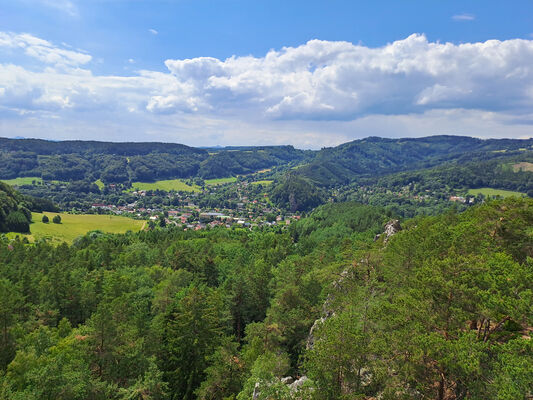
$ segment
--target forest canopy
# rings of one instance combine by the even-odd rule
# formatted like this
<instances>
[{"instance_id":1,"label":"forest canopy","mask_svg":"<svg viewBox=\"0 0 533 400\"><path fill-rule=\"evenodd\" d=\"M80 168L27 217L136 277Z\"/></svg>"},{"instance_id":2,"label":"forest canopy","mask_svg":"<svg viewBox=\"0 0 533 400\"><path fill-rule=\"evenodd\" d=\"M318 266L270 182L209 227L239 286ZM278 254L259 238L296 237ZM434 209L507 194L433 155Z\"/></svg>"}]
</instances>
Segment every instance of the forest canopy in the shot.
<instances>
[{"instance_id":1,"label":"forest canopy","mask_svg":"<svg viewBox=\"0 0 533 400\"><path fill-rule=\"evenodd\" d=\"M424 398L525 398L533 389L531 336L533 297L532 233L533 199L508 198L472 208L461 214L451 211L442 215L400 221L403 229L376 236L393 216L379 208L352 203L324 204L289 229L185 231L170 227L119 235L91 232L71 245L29 244L0 238L0 331L0 399L251 399L255 392L255 399Z\"/></svg>"}]
</instances>

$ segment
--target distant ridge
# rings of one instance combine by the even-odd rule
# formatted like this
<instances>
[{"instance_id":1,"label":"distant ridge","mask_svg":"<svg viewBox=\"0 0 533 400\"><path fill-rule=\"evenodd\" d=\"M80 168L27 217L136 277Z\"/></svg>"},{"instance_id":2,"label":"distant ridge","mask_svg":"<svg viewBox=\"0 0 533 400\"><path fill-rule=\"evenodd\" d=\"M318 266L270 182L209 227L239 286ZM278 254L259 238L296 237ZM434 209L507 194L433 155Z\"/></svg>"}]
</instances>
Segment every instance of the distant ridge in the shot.
<instances>
[{"instance_id":1,"label":"distant ridge","mask_svg":"<svg viewBox=\"0 0 533 400\"><path fill-rule=\"evenodd\" d=\"M419 138L384 138L373 136L318 150L299 150L290 145L274 146L220 146L197 148L175 143L147 142L111 142L72 140L64 141L54 141L39 139L16 139L0 138L0 178L7 179L28 176L42 177L43 179L68 181L90 179L100 179L104 182L152 181L161 179L196 178L210 179L249 174L277 166L284 166L289 174L296 175L322 187L328 187L347 184L359 176L375 175L430 167L454 160L469 161L469 157L483 155L483 160L499 156L501 152L516 152L533 150L533 139L482 139L465 136L436 135Z\"/></svg>"}]
</instances>

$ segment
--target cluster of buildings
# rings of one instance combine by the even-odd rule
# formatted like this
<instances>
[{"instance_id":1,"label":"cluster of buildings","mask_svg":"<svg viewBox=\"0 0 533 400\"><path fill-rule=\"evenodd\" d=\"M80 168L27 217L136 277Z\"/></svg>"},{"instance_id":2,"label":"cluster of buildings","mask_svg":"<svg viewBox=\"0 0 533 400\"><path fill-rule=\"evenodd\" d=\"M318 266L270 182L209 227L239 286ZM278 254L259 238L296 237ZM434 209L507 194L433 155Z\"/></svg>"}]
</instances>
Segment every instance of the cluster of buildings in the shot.
<instances>
[{"instance_id":1,"label":"cluster of buildings","mask_svg":"<svg viewBox=\"0 0 533 400\"><path fill-rule=\"evenodd\" d=\"M149 208L137 207L135 203L122 206L94 203L91 208L93 212L128 216L133 218L142 219L146 219L156 224L163 224L160 220L164 219L164 225L180 225L187 229L197 230L222 226L228 228L235 226L247 228L266 226L288 226L291 222L301 219L299 215L292 214L285 216L278 212L276 215L271 208L264 208L260 211L237 209L239 210L203 210L199 207L193 204L187 206L182 208Z\"/></svg>"}]
</instances>

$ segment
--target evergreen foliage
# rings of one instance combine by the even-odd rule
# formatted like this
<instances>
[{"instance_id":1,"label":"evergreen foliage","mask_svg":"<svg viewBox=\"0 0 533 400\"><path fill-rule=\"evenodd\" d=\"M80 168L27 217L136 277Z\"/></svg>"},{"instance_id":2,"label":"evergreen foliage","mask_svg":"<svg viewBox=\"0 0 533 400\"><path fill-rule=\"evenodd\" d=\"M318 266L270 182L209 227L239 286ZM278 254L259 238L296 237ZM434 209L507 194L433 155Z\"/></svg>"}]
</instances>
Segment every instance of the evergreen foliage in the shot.
<instances>
[{"instance_id":1,"label":"evergreen foliage","mask_svg":"<svg viewBox=\"0 0 533 400\"><path fill-rule=\"evenodd\" d=\"M532 393L533 350L531 340L533 297L532 235L533 199L509 198L474 207L462 214L450 211L442 215L401 221L404 229L393 236L374 238L392 216L380 208L351 203L335 203L322 206L287 230L216 229L196 232L169 227L119 235L90 233L71 245L29 244L0 237L0 400L45 399L166 399L251 399L254 391L258 399L355 399L360 398L523 399ZM298 378L305 375L309 379L297 390L291 390L282 377Z\"/></svg>"}]
</instances>

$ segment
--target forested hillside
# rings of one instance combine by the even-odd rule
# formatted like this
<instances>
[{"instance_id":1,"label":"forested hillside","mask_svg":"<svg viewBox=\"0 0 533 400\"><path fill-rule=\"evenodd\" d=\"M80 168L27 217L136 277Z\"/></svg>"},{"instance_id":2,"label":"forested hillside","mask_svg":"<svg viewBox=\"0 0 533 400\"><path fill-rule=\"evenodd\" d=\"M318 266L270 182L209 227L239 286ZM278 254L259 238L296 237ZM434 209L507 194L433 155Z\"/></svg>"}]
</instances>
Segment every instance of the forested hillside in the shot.
<instances>
[{"instance_id":1,"label":"forested hillside","mask_svg":"<svg viewBox=\"0 0 533 400\"><path fill-rule=\"evenodd\" d=\"M501 139L484 140L467 137L449 136L433 136L424 138L408 139L388 139L371 137L316 151L302 151L289 146L240 147L208 151L178 144L162 143L121 143L82 141L69 141L57 142L34 139L12 139L0 138L0 178L5 179L28 176L39 177L46 180L75 181L100 179L106 183L123 183L135 181L151 181L166 179L198 177L208 179L247 174L277 166L292 167L302 163L295 173L314 184L325 187L349 183L361 176L382 174L403 170L432 167L453 160L486 159L532 151L533 139L521 140Z\"/></svg>"},{"instance_id":2,"label":"forested hillside","mask_svg":"<svg viewBox=\"0 0 533 400\"><path fill-rule=\"evenodd\" d=\"M499 139L483 140L469 137L453 136L433 136L422 138L392 139L372 137L343 144L333 148L322 149L311 163L300 168L296 172L303 177L308 178L311 182L320 186L333 186L341 184L346 184L361 176L368 175L372 176L404 170L426 168L438 165L450 160L471 161L479 158L484 159L528 151L533 150L533 139L521 140Z\"/></svg>"},{"instance_id":3,"label":"forested hillside","mask_svg":"<svg viewBox=\"0 0 533 400\"><path fill-rule=\"evenodd\" d=\"M153 181L161 179L200 177L205 178L218 178L250 173L274 166L301 161L306 153L291 146L277 146L248 148L241 150L220 150L209 154L206 150L171 143L122 143L83 141L66 141L58 142L35 139L12 139L0 138L0 178L5 179L28 176L39 177L46 180L75 181L100 179L106 183L122 183L136 181Z\"/></svg>"},{"instance_id":4,"label":"forested hillside","mask_svg":"<svg viewBox=\"0 0 533 400\"><path fill-rule=\"evenodd\" d=\"M92 232L70 245L52 246L43 242L30 245L0 238L0 400L64 399L241 399L438 399L522 399L533 392L532 308L533 304L533 236L533 200L512 198L475 207L459 215L451 211L441 216L402 221L375 239L392 217L381 208L350 203L326 204L288 229L244 230L217 229L195 232L170 227L115 236Z\"/></svg>"},{"instance_id":5,"label":"forested hillside","mask_svg":"<svg viewBox=\"0 0 533 400\"><path fill-rule=\"evenodd\" d=\"M419 200L430 193L432 198L448 199L451 191L458 191L484 187L512 190L533 195L533 173L532 169L515 170L513 166L525 162L528 166L533 159L533 140L483 140L466 137L435 136L415 139L388 139L372 137L321 150L312 161L277 176L276 182L271 189L271 197L279 207L289 210L307 210L324 201L317 200L325 190L334 190L337 200L355 200L381 206L394 206L405 215L414 215L416 211L425 212L434 208L436 204L420 204ZM417 197L411 207L404 207L409 195ZM399 194L409 188L408 193L402 193L403 198L390 197L391 191ZM289 202L289 192L294 200Z\"/></svg>"}]
</instances>

